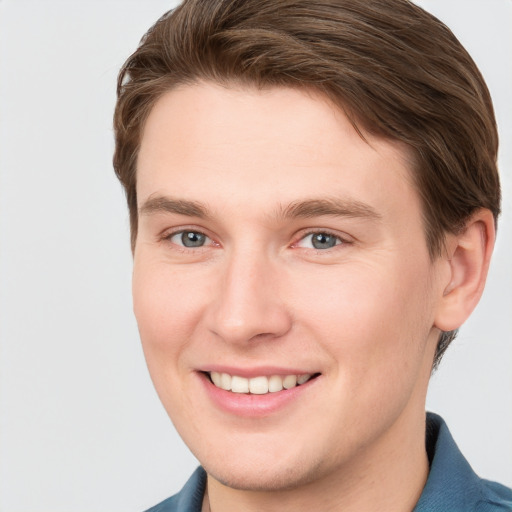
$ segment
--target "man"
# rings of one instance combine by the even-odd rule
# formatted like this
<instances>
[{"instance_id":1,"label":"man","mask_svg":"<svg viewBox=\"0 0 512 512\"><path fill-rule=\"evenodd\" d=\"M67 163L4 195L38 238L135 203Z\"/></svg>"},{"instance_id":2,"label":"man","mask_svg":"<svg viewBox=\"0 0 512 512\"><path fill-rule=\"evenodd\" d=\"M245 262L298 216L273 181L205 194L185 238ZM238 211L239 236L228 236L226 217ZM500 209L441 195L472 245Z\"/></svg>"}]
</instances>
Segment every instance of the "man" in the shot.
<instances>
[{"instance_id":1,"label":"man","mask_svg":"<svg viewBox=\"0 0 512 512\"><path fill-rule=\"evenodd\" d=\"M202 465L179 494L154 507L153 511L327 510L360 511L512 511L512 490L477 477L458 450L441 417L424 414L429 375L482 294L494 242L501 197L496 166L497 136L490 95L474 63L446 26L407 0L345 0L312 2L304 0L191 0L160 18L120 72L115 120L116 144L114 166L127 194L132 229L134 308L150 373L161 400L182 438Z\"/></svg>"}]
</instances>

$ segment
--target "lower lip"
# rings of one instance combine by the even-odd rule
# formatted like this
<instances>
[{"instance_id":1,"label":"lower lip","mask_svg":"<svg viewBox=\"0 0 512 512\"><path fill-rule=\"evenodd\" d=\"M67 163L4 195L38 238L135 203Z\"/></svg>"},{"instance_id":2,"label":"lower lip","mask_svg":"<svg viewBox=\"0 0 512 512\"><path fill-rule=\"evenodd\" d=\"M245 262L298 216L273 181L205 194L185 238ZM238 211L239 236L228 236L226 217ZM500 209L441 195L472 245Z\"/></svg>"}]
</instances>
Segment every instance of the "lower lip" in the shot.
<instances>
[{"instance_id":1,"label":"lower lip","mask_svg":"<svg viewBox=\"0 0 512 512\"><path fill-rule=\"evenodd\" d=\"M199 375L208 396L215 405L222 410L231 414L243 417L264 417L277 412L285 408L292 403L297 400L313 386L319 377L314 378L303 384L286 390L258 395L259 394L250 394L236 393L224 390L215 386L205 374L201 373Z\"/></svg>"}]
</instances>

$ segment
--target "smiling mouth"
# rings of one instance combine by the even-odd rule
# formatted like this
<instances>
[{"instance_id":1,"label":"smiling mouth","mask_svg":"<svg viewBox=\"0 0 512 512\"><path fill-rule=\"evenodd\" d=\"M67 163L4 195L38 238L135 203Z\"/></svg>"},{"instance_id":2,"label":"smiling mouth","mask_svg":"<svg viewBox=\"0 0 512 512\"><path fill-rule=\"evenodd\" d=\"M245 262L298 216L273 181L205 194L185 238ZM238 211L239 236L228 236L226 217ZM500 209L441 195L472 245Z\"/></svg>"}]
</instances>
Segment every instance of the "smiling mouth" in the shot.
<instances>
[{"instance_id":1,"label":"smiling mouth","mask_svg":"<svg viewBox=\"0 0 512 512\"><path fill-rule=\"evenodd\" d=\"M263 395L293 388L304 384L320 375L319 373L311 374L287 375L283 376L279 375L265 376L258 376L251 378L245 378L240 376L217 372L205 372L212 383L218 388L234 393Z\"/></svg>"}]
</instances>

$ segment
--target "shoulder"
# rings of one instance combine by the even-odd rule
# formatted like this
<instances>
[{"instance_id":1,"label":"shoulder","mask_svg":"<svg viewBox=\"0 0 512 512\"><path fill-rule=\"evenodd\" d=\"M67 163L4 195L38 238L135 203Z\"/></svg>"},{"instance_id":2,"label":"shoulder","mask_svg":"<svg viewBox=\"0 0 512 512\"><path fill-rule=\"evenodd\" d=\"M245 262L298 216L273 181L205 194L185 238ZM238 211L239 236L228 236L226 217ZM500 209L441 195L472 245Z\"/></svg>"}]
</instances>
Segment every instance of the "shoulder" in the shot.
<instances>
[{"instance_id":1,"label":"shoulder","mask_svg":"<svg viewBox=\"0 0 512 512\"><path fill-rule=\"evenodd\" d=\"M512 512L512 490L500 484L480 478L473 470L458 448L445 422L439 416L429 413L427 417L427 431L426 442L431 466L426 485L414 512Z\"/></svg>"},{"instance_id":2,"label":"shoulder","mask_svg":"<svg viewBox=\"0 0 512 512\"><path fill-rule=\"evenodd\" d=\"M187 482L180 492L149 509L145 512L201 512L203 496L206 484L206 474L202 467L198 467Z\"/></svg>"},{"instance_id":3,"label":"shoulder","mask_svg":"<svg viewBox=\"0 0 512 512\"><path fill-rule=\"evenodd\" d=\"M476 510L479 512L512 512L512 489L509 488L496 482L480 479L481 493L481 500L478 504L478 508Z\"/></svg>"}]
</instances>

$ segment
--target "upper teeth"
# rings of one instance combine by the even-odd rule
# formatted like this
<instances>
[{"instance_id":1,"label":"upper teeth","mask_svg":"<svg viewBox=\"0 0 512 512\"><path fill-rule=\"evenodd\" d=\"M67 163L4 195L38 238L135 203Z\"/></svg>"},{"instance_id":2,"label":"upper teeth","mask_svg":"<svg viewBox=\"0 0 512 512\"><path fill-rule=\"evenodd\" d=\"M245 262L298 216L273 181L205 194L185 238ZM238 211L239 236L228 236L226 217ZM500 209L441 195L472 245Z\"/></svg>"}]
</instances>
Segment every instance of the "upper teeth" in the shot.
<instances>
[{"instance_id":1,"label":"upper teeth","mask_svg":"<svg viewBox=\"0 0 512 512\"><path fill-rule=\"evenodd\" d=\"M237 393L265 394L271 392L277 392L285 389L289 389L307 382L312 376L312 374L289 375L284 376L274 375L269 377L263 376L254 377L249 379L235 375L232 376L226 373L214 372L210 372L211 379L215 386L225 390Z\"/></svg>"}]
</instances>

